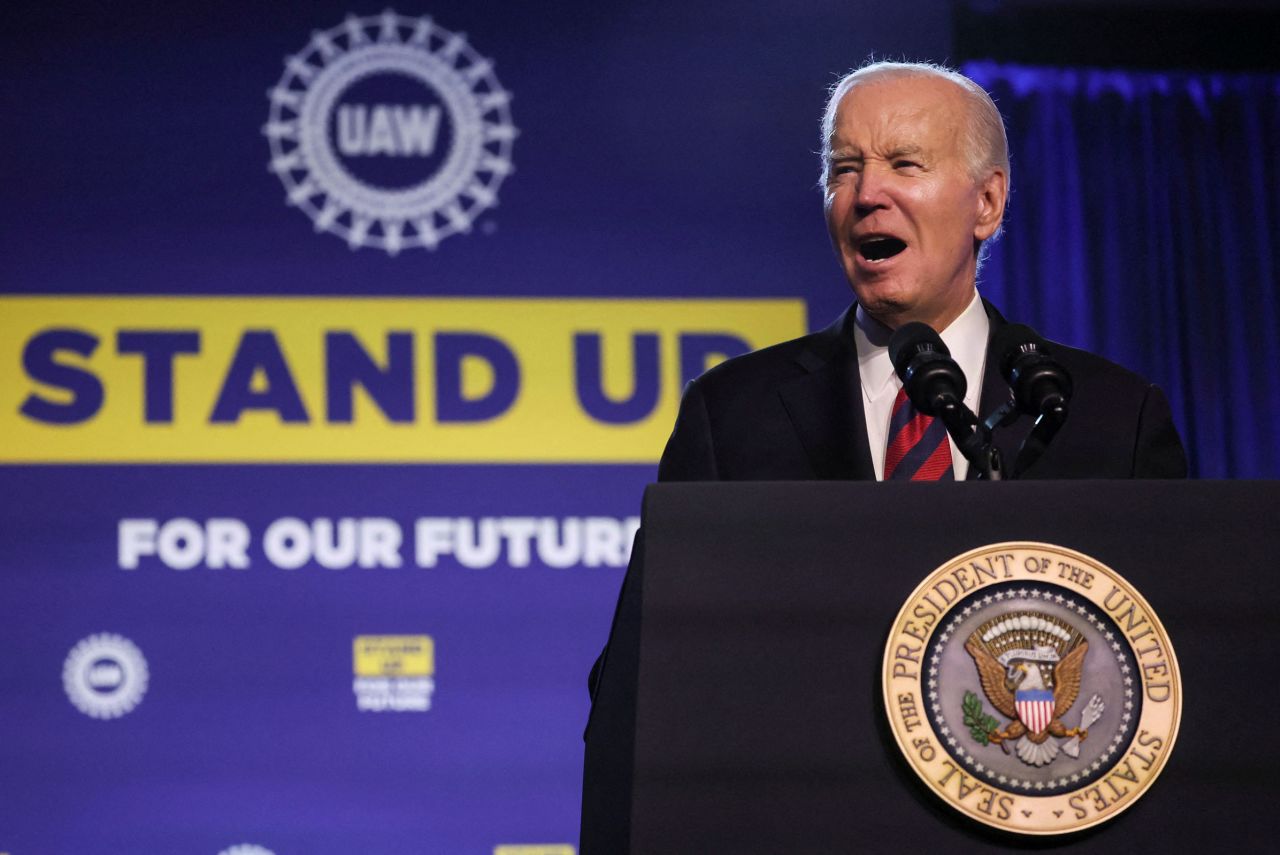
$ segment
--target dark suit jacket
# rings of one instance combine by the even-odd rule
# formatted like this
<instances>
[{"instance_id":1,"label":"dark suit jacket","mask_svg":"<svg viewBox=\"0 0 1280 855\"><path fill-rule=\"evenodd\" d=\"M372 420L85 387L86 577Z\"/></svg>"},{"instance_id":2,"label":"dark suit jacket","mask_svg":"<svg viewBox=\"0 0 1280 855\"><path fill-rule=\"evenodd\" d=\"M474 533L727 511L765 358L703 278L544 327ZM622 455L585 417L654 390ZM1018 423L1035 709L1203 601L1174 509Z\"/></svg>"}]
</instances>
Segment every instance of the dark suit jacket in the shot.
<instances>
[{"instance_id":1,"label":"dark suit jacket","mask_svg":"<svg viewBox=\"0 0 1280 855\"><path fill-rule=\"evenodd\" d=\"M821 331L727 361L691 382L685 392L674 430L659 464L659 480L872 480L875 476L863 413L857 357L852 331L854 311L852 306L835 323ZM1021 475L1027 478L1129 478L1186 477L1187 460L1162 391L1140 377L1096 355L1054 343L1050 352L1071 374L1075 388L1068 419L1041 457ZM999 373L999 354L987 353L979 416L985 417L1009 398L1009 388ZM1033 425L1025 416L1010 427L996 429L995 439L1010 472L1018 450ZM993 333L1007 322L992 305L985 303Z\"/></svg>"}]
</instances>

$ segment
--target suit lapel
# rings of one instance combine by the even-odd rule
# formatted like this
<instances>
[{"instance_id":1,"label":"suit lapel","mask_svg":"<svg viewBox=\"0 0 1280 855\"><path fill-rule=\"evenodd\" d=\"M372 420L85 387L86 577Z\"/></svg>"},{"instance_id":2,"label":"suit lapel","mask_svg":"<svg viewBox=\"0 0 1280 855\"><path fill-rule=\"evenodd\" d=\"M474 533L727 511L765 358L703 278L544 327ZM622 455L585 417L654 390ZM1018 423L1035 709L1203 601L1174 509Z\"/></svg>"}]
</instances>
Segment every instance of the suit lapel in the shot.
<instances>
[{"instance_id":1,"label":"suit lapel","mask_svg":"<svg viewBox=\"0 0 1280 855\"><path fill-rule=\"evenodd\" d=\"M802 375L782 385L779 393L816 477L823 480L874 480L874 470L868 445L857 360L851 330L853 307L849 308L837 321L817 335L810 346L797 357L796 361L804 371Z\"/></svg>"}]
</instances>

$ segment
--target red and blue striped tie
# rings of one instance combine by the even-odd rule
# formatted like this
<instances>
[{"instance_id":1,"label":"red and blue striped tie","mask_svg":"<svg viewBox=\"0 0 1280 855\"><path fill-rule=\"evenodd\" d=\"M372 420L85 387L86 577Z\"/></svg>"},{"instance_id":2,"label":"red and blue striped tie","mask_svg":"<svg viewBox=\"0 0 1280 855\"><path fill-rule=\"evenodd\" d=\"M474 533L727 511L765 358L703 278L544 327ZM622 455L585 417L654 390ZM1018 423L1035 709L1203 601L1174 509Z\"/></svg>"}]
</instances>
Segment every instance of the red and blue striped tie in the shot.
<instances>
[{"instance_id":1,"label":"red and blue striped tie","mask_svg":"<svg viewBox=\"0 0 1280 855\"><path fill-rule=\"evenodd\" d=\"M945 426L942 421L918 412L908 398L905 389L900 389L896 397L889 427L884 469L884 480L954 480L951 453Z\"/></svg>"}]
</instances>

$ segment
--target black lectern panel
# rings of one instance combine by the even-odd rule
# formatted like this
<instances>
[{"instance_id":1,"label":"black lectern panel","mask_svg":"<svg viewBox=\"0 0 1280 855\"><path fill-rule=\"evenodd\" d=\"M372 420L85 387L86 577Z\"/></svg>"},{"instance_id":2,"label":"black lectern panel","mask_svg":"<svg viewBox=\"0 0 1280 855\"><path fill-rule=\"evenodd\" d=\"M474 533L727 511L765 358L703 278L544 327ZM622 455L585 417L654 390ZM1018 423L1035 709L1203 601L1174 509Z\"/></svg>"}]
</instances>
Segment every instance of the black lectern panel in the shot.
<instances>
[{"instance_id":1,"label":"black lectern panel","mask_svg":"<svg viewBox=\"0 0 1280 855\"><path fill-rule=\"evenodd\" d=\"M646 495L643 543L628 575L587 736L582 852L596 852L844 852L871 849L1032 845L1104 851L1194 846L1253 849L1271 846L1280 789L1280 739L1267 722L1280 703L1280 689L1270 672L1280 647L1280 484L1264 482L1029 482L947 484L841 483L655 485ZM916 585L935 568L963 552L998 541L1045 541L1079 551L1110 566L1142 592L1168 630L1181 670L1185 695L1181 728L1167 768L1138 804L1105 825L1069 836L1026 843L975 825L926 792L900 755L886 724L879 691L881 659L892 621Z\"/></svg>"}]
</instances>

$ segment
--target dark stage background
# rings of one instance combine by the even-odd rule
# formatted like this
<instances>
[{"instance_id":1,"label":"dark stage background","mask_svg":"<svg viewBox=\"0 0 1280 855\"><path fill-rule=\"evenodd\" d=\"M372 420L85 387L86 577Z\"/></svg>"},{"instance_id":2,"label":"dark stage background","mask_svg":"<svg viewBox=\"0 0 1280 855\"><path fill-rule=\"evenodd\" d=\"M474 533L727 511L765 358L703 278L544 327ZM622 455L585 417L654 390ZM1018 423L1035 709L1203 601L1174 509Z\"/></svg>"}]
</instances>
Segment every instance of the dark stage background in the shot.
<instances>
[{"instance_id":1,"label":"dark stage background","mask_svg":"<svg viewBox=\"0 0 1280 855\"><path fill-rule=\"evenodd\" d=\"M850 300L822 226L816 131L828 84L872 55L959 63L993 91L1010 124L1014 192L1006 228L979 285L1012 318L1137 369L1167 389L1198 476L1277 477L1280 445L1271 424L1277 396L1280 79L1238 34L1274 18L1259 6L1228 20L1244 23L1180 53L1111 48L1062 34L1107 27L1075 6L1059 20L1033 4L949 3L532 4L439 2L388 9L337 4L9 4L0 15L0 106L5 114L0 249L0 852L308 853L567 853L576 845L587 671L605 637L639 509L685 380L720 358L825 326ZM1027 57L985 36L1024 27L1029 8L1054 30L1069 49ZM1117 24L1176 41L1175 24L1125 3Z\"/></svg>"}]
</instances>

